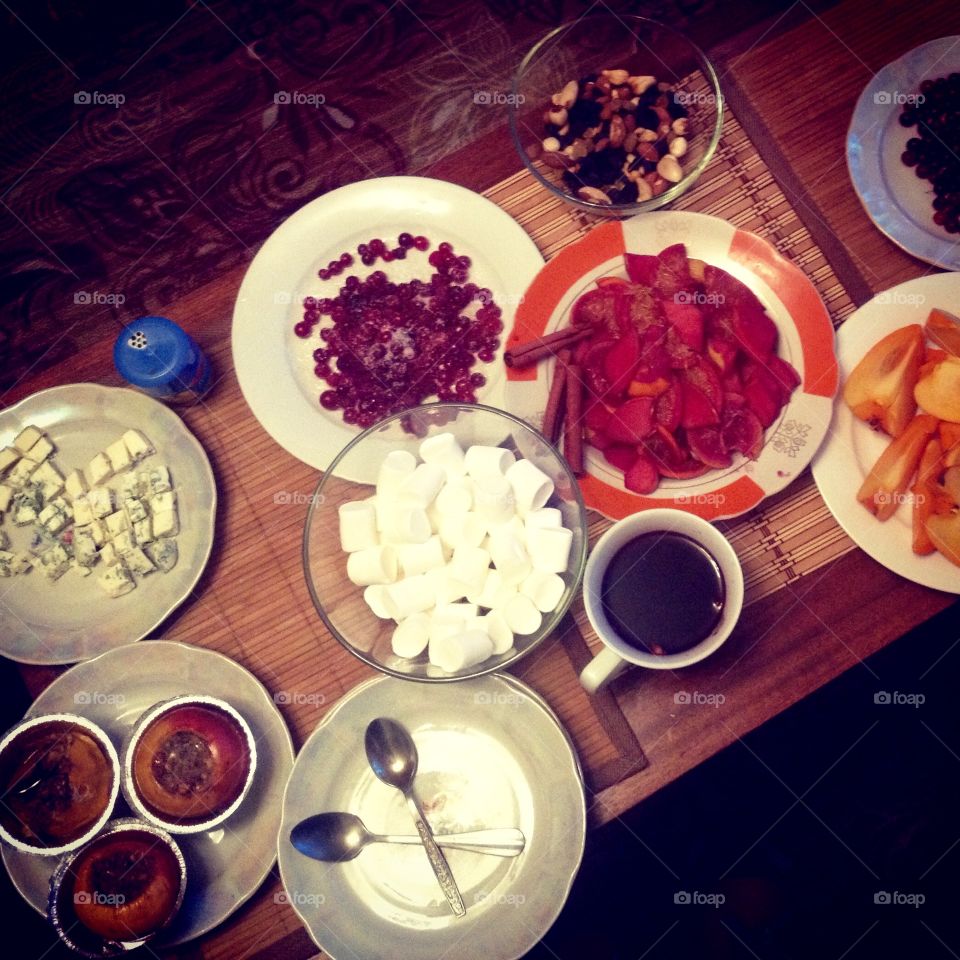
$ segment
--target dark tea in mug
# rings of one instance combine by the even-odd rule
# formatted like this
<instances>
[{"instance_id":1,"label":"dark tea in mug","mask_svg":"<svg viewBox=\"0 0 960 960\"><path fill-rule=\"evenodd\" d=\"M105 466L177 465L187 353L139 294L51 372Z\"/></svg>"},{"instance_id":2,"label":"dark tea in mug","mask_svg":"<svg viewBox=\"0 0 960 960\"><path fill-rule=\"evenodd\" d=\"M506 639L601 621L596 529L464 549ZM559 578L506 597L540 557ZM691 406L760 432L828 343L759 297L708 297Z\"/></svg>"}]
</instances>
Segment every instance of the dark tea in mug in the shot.
<instances>
[{"instance_id":1,"label":"dark tea in mug","mask_svg":"<svg viewBox=\"0 0 960 960\"><path fill-rule=\"evenodd\" d=\"M678 653L692 648L710 636L720 620L724 605L725 589L722 571L711 553L694 539L675 532L651 531L640 535L623 545L613 556L603 574L601 589L601 605L609 623L622 640L639 651L661 655Z\"/></svg>"}]
</instances>

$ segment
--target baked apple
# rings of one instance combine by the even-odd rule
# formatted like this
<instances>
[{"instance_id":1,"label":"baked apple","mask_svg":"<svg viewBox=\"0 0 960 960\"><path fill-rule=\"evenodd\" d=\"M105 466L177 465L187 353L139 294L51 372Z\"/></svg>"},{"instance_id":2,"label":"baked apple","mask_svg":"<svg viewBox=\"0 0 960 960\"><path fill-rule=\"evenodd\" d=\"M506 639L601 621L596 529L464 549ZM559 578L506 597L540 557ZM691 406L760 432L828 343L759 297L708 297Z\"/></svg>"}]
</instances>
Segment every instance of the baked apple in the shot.
<instances>
[{"instance_id":1,"label":"baked apple","mask_svg":"<svg viewBox=\"0 0 960 960\"><path fill-rule=\"evenodd\" d=\"M942 359L926 367L915 385L914 394L917 403L927 412L945 421L960 422L960 357L948 355Z\"/></svg>"}]
</instances>

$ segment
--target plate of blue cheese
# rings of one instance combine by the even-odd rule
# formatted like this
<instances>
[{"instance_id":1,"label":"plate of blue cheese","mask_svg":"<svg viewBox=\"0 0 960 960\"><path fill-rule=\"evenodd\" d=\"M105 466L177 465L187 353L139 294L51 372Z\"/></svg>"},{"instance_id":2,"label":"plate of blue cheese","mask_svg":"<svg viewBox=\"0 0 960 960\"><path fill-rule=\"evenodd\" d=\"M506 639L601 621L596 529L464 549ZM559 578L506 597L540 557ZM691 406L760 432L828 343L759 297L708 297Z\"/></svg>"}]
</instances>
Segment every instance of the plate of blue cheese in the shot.
<instances>
[{"instance_id":1,"label":"plate of blue cheese","mask_svg":"<svg viewBox=\"0 0 960 960\"><path fill-rule=\"evenodd\" d=\"M144 638L190 595L208 561L213 542L217 491L210 463L201 444L172 409L136 391L84 383L62 386L38 392L0 413L0 654L22 663L63 664L89 659L116 647Z\"/></svg>"}]
</instances>

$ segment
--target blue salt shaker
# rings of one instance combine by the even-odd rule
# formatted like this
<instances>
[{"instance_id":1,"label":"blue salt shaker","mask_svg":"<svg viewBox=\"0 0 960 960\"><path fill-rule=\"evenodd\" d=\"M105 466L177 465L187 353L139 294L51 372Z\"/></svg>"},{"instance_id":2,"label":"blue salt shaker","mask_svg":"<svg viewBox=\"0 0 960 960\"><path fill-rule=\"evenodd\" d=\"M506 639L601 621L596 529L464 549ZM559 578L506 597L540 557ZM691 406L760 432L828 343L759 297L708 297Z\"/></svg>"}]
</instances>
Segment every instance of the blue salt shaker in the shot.
<instances>
[{"instance_id":1,"label":"blue salt shaker","mask_svg":"<svg viewBox=\"0 0 960 960\"><path fill-rule=\"evenodd\" d=\"M207 393L211 385L212 374L211 367L205 355L195 341L178 325L165 317L150 316L137 319L125 326L114 345L114 363L121 376L130 384L146 394L164 402L187 404L196 402Z\"/></svg>"}]
</instances>

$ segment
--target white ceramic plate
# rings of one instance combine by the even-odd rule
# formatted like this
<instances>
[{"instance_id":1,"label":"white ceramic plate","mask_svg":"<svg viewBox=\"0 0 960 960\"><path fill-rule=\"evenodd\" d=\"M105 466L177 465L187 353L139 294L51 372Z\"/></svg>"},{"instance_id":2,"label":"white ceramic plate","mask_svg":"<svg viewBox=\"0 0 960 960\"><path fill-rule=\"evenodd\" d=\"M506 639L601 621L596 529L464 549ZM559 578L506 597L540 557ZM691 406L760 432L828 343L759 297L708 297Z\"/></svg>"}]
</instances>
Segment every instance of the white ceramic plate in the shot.
<instances>
[{"instance_id":1,"label":"white ceramic plate","mask_svg":"<svg viewBox=\"0 0 960 960\"><path fill-rule=\"evenodd\" d=\"M585 806L581 770L570 742L552 712L535 692L510 676L495 675L433 688L426 697L420 685L390 678L376 678L354 689L326 716L302 748L285 792L279 839L279 865L287 897L319 947L336 960L391 958L426 960L454 956L461 960L511 960L525 954L549 929L563 905L582 857L585 835ZM379 716L395 718L412 733L420 761L414 789L435 832L453 832L493 827L519 827L526 837L525 851L515 858L501 858L450 849L445 853L468 912L462 919L454 917L421 848L373 844L348 863L320 863L301 854L289 843L290 830L303 818L326 810L356 813L374 832L410 833L414 826L400 792L376 779L364 754L364 733L370 721Z\"/></svg>"},{"instance_id":2,"label":"white ceramic plate","mask_svg":"<svg viewBox=\"0 0 960 960\"><path fill-rule=\"evenodd\" d=\"M152 641L116 649L72 668L52 683L30 707L27 717L58 711L78 713L101 725L119 749L140 715L153 704L180 694L203 694L225 699L248 721L257 742L257 769L251 789L238 810L220 827L204 834L175 836L187 862L188 884L184 904L173 925L155 942L157 946L178 944L202 935L224 921L257 890L274 865L282 792L293 765L293 747L287 728L271 696L253 675L231 659L211 651L169 641ZM46 910L49 881L59 859L24 854L3 846L3 860L13 882L26 901L43 914Z\"/></svg>"},{"instance_id":3,"label":"white ceramic plate","mask_svg":"<svg viewBox=\"0 0 960 960\"><path fill-rule=\"evenodd\" d=\"M889 442L889 438L853 416L846 404L838 397L828 438L813 463L813 474L823 499L838 522L859 547L884 566L906 578L923 585L948 592L960 593L960 569L938 553L918 557L912 551L911 505L904 503L888 521L881 523L856 500L856 493L869 471ZM872 345L895 330L913 323L924 323L931 308L940 306L948 310L960 300L960 273L946 273L919 278L899 285L876 296L847 319L838 331L838 358L844 380Z\"/></svg>"},{"instance_id":4,"label":"white ceramic plate","mask_svg":"<svg viewBox=\"0 0 960 960\"><path fill-rule=\"evenodd\" d=\"M952 235L932 221L933 186L929 181L920 179L900 160L908 139L918 136L916 127L903 128L898 121L907 98L917 95L922 81L941 77L960 70L960 36L948 36L921 45L880 70L868 84L856 104L847 137L847 163L854 188L871 220L891 240L913 256L946 269L960 269L960 235Z\"/></svg>"},{"instance_id":5,"label":"white ceramic plate","mask_svg":"<svg viewBox=\"0 0 960 960\"><path fill-rule=\"evenodd\" d=\"M413 251L406 260L363 267L355 253L358 245L378 236L390 245L404 231L428 236L434 250L440 242L449 241L457 253L471 258L470 281L489 289L502 310L505 329L510 330L517 302L544 261L532 240L511 217L490 201L469 190L447 182L419 177L389 177L353 183L313 200L286 220L264 243L244 277L235 306L232 333L233 360L244 397L259 422L280 445L301 460L323 471L360 429L343 423L340 411L325 411L317 400L327 385L313 374L312 351L321 344L318 338L299 339L292 328L302 317L305 296L332 297L351 273L362 278L381 268L394 280L427 279L434 269L427 264L428 253ZM490 363L476 366L489 382L477 394L478 401L497 407L503 407L503 365L499 355ZM316 271L346 250L355 256L355 265L331 281L319 281Z\"/></svg>"},{"instance_id":6,"label":"white ceramic plate","mask_svg":"<svg viewBox=\"0 0 960 960\"><path fill-rule=\"evenodd\" d=\"M765 435L764 448L755 462L736 454L731 465L688 480L662 480L656 491L645 497L625 490L622 471L610 465L598 449L584 445L586 475L579 481L586 505L612 519L620 519L644 508L675 507L711 520L740 515L789 484L806 467L824 437L829 424L837 379L833 330L828 313L811 282L799 268L781 256L767 241L717 218L701 214L675 211L644 214L624 221L604 223L547 263L525 295L509 342L525 342L569 325L571 310L581 295L595 288L597 278L608 276L627 278L623 253L654 254L675 243L684 243L689 256L723 269L747 286L757 296L779 329L778 353L798 371L802 381ZM537 426L541 425L553 372L553 362L522 370L508 370L507 409Z\"/></svg>"},{"instance_id":7,"label":"white ceramic plate","mask_svg":"<svg viewBox=\"0 0 960 960\"><path fill-rule=\"evenodd\" d=\"M137 589L119 598L109 598L96 582L99 566L88 578L71 571L53 583L38 570L0 581L0 654L27 664L64 664L84 660L146 636L191 594L208 560L213 544L217 488L206 452L184 423L168 406L133 390L82 383L42 390L0 413L0 447L8 445L22 428L31 423L47 433L57 449L51 457L64 475L73 468L85 468L90 459L132 427L141 431L158 451L143 463L168 465L177 495L180 531L176 539L180 558L170 573L156 573L138 582ZM16 549L26 548L32 527L19 529L6 517L3 526Z\"/></svg>"}]
</instances>

